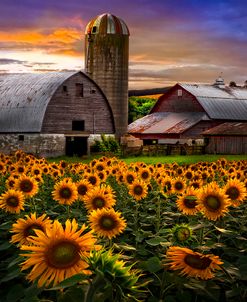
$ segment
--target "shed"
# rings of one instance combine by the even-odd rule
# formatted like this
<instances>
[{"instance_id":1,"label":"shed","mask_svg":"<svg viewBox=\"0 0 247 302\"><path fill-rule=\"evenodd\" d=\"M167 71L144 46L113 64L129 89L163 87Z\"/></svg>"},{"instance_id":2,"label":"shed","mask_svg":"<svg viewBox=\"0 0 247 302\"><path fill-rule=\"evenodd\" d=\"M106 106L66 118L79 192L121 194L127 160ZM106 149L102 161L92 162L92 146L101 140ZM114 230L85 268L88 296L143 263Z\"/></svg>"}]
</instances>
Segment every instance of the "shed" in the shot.
<instances>
[{"instance_id":1,"label":"shed","mask_svg":"<svg viewBox=\"0 0 247 302\"><path fill-rule=\"evenodd\" d=\"M228 122L219 125L208 130L203 132L203 135L206 139L207 143L205 151L208 153L223 154L247 154L247 123L232 122Z\"/></svg>"},{"instance_id":2,"label":"shed","mask_svg":"<svg viewBox=\"0 0 247 302\"><path fill-rule=\"evenodd\" d=\"M87 154L89 149L89 142L95 135L106 134L114 134L115 130L114 121L112 111L108 101L101 89L89 76L80 71L78 72L58 72L23 74L5 74L0 76L0 152L8 153L19 149L42 156L74 155L75 154L80 155Z\"/></svg>"}]
</instances>

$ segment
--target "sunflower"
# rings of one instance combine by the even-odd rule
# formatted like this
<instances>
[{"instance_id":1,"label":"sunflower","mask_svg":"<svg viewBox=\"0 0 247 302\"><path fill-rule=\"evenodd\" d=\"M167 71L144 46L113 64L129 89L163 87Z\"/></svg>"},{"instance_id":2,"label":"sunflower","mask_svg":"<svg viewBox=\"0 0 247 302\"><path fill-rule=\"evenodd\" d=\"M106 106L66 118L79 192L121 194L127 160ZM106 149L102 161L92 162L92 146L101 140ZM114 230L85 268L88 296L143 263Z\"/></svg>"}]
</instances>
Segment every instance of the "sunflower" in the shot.
<instances>
[{"instance_id":1,"label":"sunflower","mask_svg":"<svg viewBox=\"0 0 247 302\"><path fill-rule=\"evenodd\" d=\"M223 188L225 193L231 201L231 202L233 206L237 206L239 205L245 200L247 192L243 182L242 182L237 179L230 179L226 184L224 188Z\"/></svg>"},{"instance_id":2,"label":"sunflower","mask_svg":"<svg viewBox=\"0 0 247 302\"><path fill-rule=\"evenodd\" d=\"M185 179L190 180L193 178L194 174L194 172L190 169L188 169L184 171L184 175L183 175Z\"/></svg>"},{"instance_id":3,"label":"sunflower","mask_svg":"<svg viewBox=\"0 0 247 302\"><path fill-rule=\"evenodd\" d=\"M11 176L7 178L5 182L6 187L9 189L14 189L16 182L16 178L15 178Z\"/></svg>"},{"instance_id":4,"label":"sunflower","mask_svg":"<svg viewBox=\"0 0 247 302\"><path fill-rule=\"evenodd\" d=\"M20 213L21 210L24 210L24 206L23 208L24 202L24 195L22 192L15 190L9 189L11 190L9 190L1 195L0 200L0 208L6 211L6 212L15 213Z\"/></svg>"},{"instance_id":5,"label":"sunflower","mask_svg":"<svg viewBox=\"0 0 247 302\"><path fill-rule=\"evenodd\" d=\"M179 178L175 178L172 182L172 190L176 193L181 193L185 190L186 186L185 181L181 178L177 177Z\"/></svg>"},{"instance_id":6,"label":"sunflower","mask_svg":"<svg viewBox=\"0 0 247 302\"><path fill-rule=\"evenodd\" d=\"M59 204L71 205L78 197L77 189L76 184L74 184L71 180L65 179L64 179L59 182L56 183L54 187L54 191L52 193L53 199L59 202Z\"/></svg>"},{"instance_id":7,"label":"sunflower","mask_svg":"<svg viewBox=\"0 0 247 302\"><path fill-rule=\"evenodd\" d=\"M11 233L15 233L12 237L10 242L14 243L18 243L21 245L23 244L28 245L29 243L28 238L30 238L30 236L35 235L34 230L35 229L41 230L45 233L48 228L51 228L52 224L50 219L44 214L40 217L36 217L36 213L31 213L29 217L29 215L25 215L25 219L21 218L18 219L16 223L13 224L12 228Z\"/></svg>"},{"instance_id":8,"label":"sunflower","mask_svg":"<svg viewBox=\"0 0 247 302\"><path fill-rule=\"evenodd\" d=\"M173 233L173 237L176 242L181 243L188 242L192 237L193 232L190 226L186 224L182 224L178 225L177 224L172 228L171 232Z\"/></svg>"},{"instance_id":9,"label":"sunflower","mask_svg":"<svg viewBox=\"0 0 247 302\"><path fill-rule=\"evenodd\" d=\"M139 172L138 171L138 175L140 175L140 178L145 181L149 181L151 177L152 176L150 171L149 168L141 168Z\"/></svg>"},{"instance_id":10,"label":"sunflower","mask_svg":"<svg viewBox=\"0 0 247 302\"><path fill-rule=\"evenodd\" d=\"M171 192L172 186L172 178L171 178L168 176L164 177L165 178L161 177L161 183L162 193L169 194Z\"/></svg>"},{"instance_id":11,"label":"sunflower","mask_svg":"<svg viewBox=\"0 0 247 302\"><path fill-rule=\"evenodd\" d=\"M103 209L98 209L91 212L89 217L90 225L93 231L99 236L106 237L110 239L118 235L123 232L123 231L126 227L126 220L121 217L121 213L117 212L112 208L109 209L105 208L101 208Z\"/></svg>"},{"instance_id":12,"label":"sunflower","mask_svg":"<svg viewBox=\"0 0 247 302\"><path fill-rule=\"evenodd\" d=\"M93 186L90 182L85 179L83 179L81 180L76 183L78 195L79 200L82 200L85 195L93 188Z\"/></svg>"},{"instance_id":13,"label":"sunflower","mask_svg":"<svg viewBox=\"0 0 247 302\"><path fill-rule=\"evenodd\" d=\"M42 169L36 165L34 165L31 169L31 171L32 175L37 176L42 176Z\"/></svg>"},{"instance_id":14,"label":"sunflower","mask_svg":"<svg viewBox=\"0 0 247 302\"><path fill-rule=\"evenodd\" d=\"M195 252L187 248L180 247L176 246L171 246L168 250L166 254L166 262L165 266L172 270L181 270L179 274L184 275L190 277L199 278L205 280L214 278L214 271L221 269L220 265L224 263L219 259L219 257L212 254L207 254L205 255L198 252Z\"/></svg>"},{"instance_id":15,"label":"sunflower","mask_svg":"<svg viewBox=\"0 0 247 302\"><path fill-rule=\"evenodd\" d=\"M136 179L136 181L135 179L131 185L129 185L129 194L135 198L135 200L139 201L140 200L146 197L148 193L148 188L147 183L146 183L142 180Z\"/></svg>"},{"instance_id":16,"label":"sunflower","mask_svg":"<svg viewBox=\"0 0 247 302\"><path fill-rule=\"evenodd\" d=\"M84 178L88 180L93 186L98 186L100 183L101 182L99 176L95 173L88 173L84 175Z\"/></svg>"},{"instance_id":17,"label":"sunflower","mask_svg":"<svg viewBox=\"0 0 247 302\"><path fill-rule=\"evenodd\" d=\"M219 188L219 186L214 182L211 183L201 188L198 193L198 199L197 201L198 203L197 207L208 219L212 220L216 220L221 217L225 215L226 212L228 212L228 208L231 203L230 199L228 197L225 193L223 189Z\"/></svg>"},{"instance_id":18,"label":"sunflower","mask_svg":"<svg viewBox=\"0 0 247 302\"><path fill-rule=\"evenodd\" d=\"M86 226L84 224L77 232L78 226L77 222L73 218L72 222L68 219L65 224L65 230L63 227L56 219L54 222L52 228L48 229L46 234L39 230L35 230L36 236L31 236L28 240L32 245L23 245L20 249L30 252L22 255L27 258L22 264L21 270L32 268L31 272L27 275L27 279L31 281L37 280L39 287L52 285L54 286L66 279L76 274L82 273L87 274L91 273L87 270L88 264L82 258L88 257L91 250L100 248L100 246L95 245L96 241L92 234L92 231L82 234L86 230Z\"/></svg>"},{"instance_id":19,"label":"sunflower","mask_svg":"<svg viewBox=\"0 0 247 302\"><path fill-rule=\"evenodd\" d=\"M24 174L23 175L22 174L16 182L15 187L15 188L20 191L26 196L24 197L33 197L38 191L38 184L36 180L32 177L28 176Z\"/></svg>"},{"instance_id":20,"label":"sunflower","mask_svg":"<svg viewBox=\"0 0 247 302\"><path fill-rule=\"evenodd\" d=\"M85 206L89 211L104 208L109 208L115 205L116 202L115 197L112 190L110 186L100 186L102 187L96 186L98 187L95 187L91 190L84 196L84 200Z\"/></svg>"},{"instance_id":21,"label":"sunflower","mask_svg":"<svg viewBox=\"0 0 247 302\"><path fill-rule=\"evenodd\" d=\"M176 203L178 208L183 214L188 215L194 215L199 211L197 207L198 204L197 201L198 198L197 193L198 195L197 190L196 190L192 188L187 188L185 192L176 200Z\"/></svg>"},{"instance_id":22,"label":"sunflower","mask_svg":"<svg viewBox=\"0 0 247 302\"><path fill-rule=\"evenodd\" d=\"M137 178L137 173L133 171L128 171L124 173L124 180L127 185L131 185Z\"/></svg>"}]
</instances>

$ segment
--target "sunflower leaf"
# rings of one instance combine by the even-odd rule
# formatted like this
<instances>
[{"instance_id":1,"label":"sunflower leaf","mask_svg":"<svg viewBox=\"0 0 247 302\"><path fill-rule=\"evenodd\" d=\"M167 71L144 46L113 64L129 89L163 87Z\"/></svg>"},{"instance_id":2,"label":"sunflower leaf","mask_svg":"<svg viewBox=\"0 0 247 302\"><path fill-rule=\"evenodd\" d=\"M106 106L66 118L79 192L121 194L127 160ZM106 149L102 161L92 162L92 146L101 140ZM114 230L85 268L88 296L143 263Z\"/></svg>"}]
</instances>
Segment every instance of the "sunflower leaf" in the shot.
<instances>
[{"instance_id":1,"label":"sunflower leaf","mask_svg":"<svg viewBox=\"0 0 247 302\"><path fill-rule=\"evenodd\" d=\"M49 290L55 290L62 289L73 286L86 279L88 277L85 275L81 274L77 274L73 276L64 280L56 286L52 288L48 289Z\"/></svg>"}]
</instances>

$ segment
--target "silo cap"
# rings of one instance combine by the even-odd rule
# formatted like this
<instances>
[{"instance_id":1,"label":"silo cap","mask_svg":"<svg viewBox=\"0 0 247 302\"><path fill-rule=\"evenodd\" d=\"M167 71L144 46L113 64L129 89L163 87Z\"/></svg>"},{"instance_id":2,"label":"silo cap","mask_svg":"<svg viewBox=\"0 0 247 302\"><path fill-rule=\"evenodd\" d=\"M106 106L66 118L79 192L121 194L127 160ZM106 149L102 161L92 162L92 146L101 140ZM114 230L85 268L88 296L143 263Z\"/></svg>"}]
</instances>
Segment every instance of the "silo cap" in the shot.
<instances>
[{"instance_id":1,"label":"silo cap","mask_svg":"<svg viewBox=\"0 0 247 302\"><path fill-rule=\"evenodd\" d=\"M113 34L124 35L128 35L130 34L127 26L123 20L111 14L106 14L106 13L98 16L91 20L88 24L85 31L85 34Z\"/></svg>"}]
</instances>

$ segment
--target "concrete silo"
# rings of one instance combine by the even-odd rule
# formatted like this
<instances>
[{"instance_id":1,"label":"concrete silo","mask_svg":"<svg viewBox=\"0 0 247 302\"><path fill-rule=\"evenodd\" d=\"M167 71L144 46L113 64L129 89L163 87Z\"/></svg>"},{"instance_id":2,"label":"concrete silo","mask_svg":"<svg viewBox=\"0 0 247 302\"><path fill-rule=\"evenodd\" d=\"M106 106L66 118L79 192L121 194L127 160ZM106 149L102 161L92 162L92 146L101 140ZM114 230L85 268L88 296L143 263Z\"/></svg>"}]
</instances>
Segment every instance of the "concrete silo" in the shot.
<instances>
[{"instance_id":1,"label":"concrete silo","mask_svg":"<svg viewBox=\"0 0 247 302\"><path fill-rule=\"evenodd\" d=\"M119 137L127 132L128 118L128 72L129 50L129 30L125 23L119 18L110 14L102 14L91 20L86 27L85 38L85 71L101 88L105 94L111 106L113 112L116 132L116 136Z\"/></svg>"}]
</instances>

